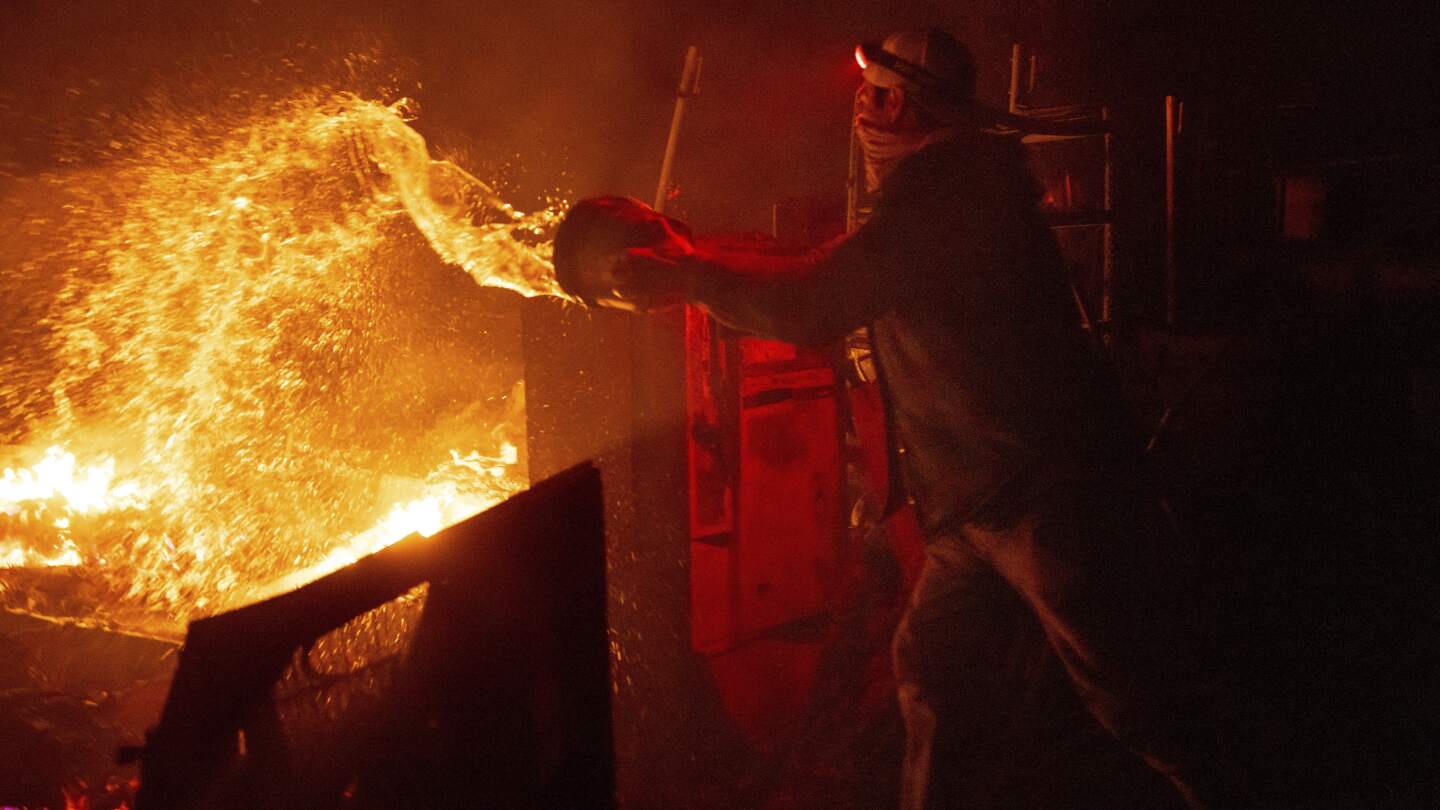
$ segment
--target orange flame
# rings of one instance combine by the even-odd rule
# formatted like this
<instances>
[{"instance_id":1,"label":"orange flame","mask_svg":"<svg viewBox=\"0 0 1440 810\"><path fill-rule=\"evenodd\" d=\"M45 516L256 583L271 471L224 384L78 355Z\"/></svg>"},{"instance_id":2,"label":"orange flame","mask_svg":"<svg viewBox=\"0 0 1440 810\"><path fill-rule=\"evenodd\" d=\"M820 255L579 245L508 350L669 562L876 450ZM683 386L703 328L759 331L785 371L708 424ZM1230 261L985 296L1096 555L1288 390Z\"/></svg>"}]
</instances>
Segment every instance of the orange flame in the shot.
<instances>
[{"instance_id":1,"label":"orange flame","mask_svg":"<svg viewBox=\"0 0 1440 810\"><path fill-rule=\"evenodd\" d=\"M452 163L431 159L424 139L406 124L409 102L385 106L346 95L292 99L238 119L163 117L138 130L130 155L96 176L55 176L44 181L66 210L61 242L22 261L15 276L52 296L34 363L50 375L41 396L17 388L39 372L0 368L0 409L25 404L27 446L49 448L5 470L0 482L0 567L59 565L95 569L119 585L115 598L128 607L167 615L177 623L302 583L416 532L430 533L502 500L526 485L514 437L524 434L521 388L465 420L442 416L428 435L376 449L393 428L364 423L375 397L407 382L387 380L405 361L379 342L390 322L380 280L400 266L389 253L408 238L462 269L479 284L534 295L559 296L546 236L560 218L561 204L527 215L514 210L482 182ZM390 480L396 462L429 474ZM446 421L485 426L447 432Z\"/></svg>"}]
</instances>

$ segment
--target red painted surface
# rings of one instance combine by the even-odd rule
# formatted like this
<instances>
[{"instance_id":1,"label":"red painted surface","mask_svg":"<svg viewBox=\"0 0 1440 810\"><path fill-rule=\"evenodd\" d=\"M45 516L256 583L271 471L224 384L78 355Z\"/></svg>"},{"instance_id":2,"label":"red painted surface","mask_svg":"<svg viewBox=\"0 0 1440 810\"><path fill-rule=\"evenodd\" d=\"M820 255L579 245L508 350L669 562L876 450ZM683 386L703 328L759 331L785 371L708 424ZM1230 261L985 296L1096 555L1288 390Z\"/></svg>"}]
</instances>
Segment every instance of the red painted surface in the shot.
<instances>
[{"instance_id":1,"label":"red painted surface","mask_svg":"<svg viewBox=\"0 0 1440 810\"><path fill-rule=\"evenodd\" d=\"M821 644L813 629L824 625L842 520L840 428L833 375L824 355L783 343L731 336L693 308L686 316L686 371L691 545L690 562L692 647L702 656L731 719L748 737L761 742L801 711L812 688ZM798 623L810 627L813 637L797 638L786 629Z\"/></svg>"},{"instance_id":2,"label":"red painted surface","mask_svg":"<svg viewBox=\"0 0 1440 810\"><path fill-rule=\"evenodd\" d=\"M716 538L732 531L734 514L734 486L733 453L726 453L725 444L734 428L727 416L726 404L734 399L733 384L734 374L725 346L718 338L714 322L697 307L685 306L686 400L688 434L690 536L695 539Z\"/></svg>"},{"instance_id":3,"label":"red painted surface","mask_svg":"<svg viewBox=\"0 0 1440 810\"><path fill-rule=\"evenodd\" d=\"M772 639L758 639L731 651L707 658L707 668L713 678L727 714L739 729L751 742L762 745L783 733L804 708L813 687L821 648L819 642L800 642Z\"/></svg>"},{"instance_id":4,"label":"red painted surface","mask_svg":"<svg viewBox=\"0 0 1440 810\"><path fill-rule=\"evenodd\" d=\"M840 501L836 409L832 386L772 389L774 395L788 397L778 402L742 408L740 425L741 465L737 553L739 600L737 630L743 639L776 627L822 613L825 609L823 572L834 567Z\"/></svg>"},{"instance_id":5,"label":"red painted surface","mask_svg":"<svg viewBox=\"0 0 1440 810\"><path fill-rule=\"evenodd\" d=\"M690 517L691 643L714 683L724 709L738 730L758 745L766 745L803 715L815 691L818 663L838 633L857 631L833 624L836 607L846 601L848 590L862 581L855 537L848 528L849 500L844 489L843 419L848 410L860 442L848 452L859 467L866 496L878 510L888 492L886 437L882 399L875 384L850 389L842 409L829 359L821 353L787 344L731 335L694 309L686 314L686 366ZM913 583L924 548L912 516L903 511L890 521L885 536L902 568L906 587ZM884 704L892 686L884 640L871 660L860 665L868 672L862 703Z\"/></svg>"}]
</instances>

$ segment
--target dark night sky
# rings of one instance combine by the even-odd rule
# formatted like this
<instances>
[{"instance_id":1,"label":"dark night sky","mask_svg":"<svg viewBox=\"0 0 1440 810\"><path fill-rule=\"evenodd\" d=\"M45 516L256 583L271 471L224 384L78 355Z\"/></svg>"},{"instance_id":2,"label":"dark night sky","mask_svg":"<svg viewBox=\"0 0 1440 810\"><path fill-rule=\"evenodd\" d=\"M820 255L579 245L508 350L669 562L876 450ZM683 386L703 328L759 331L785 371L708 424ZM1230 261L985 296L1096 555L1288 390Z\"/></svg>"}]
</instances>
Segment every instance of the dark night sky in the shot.
<instances>
[{"instance_id":1,"label":"dark night sky","mask_svg":"<svg viewBox=\"0 0 1440 810\"><path fill-rule=\"evenodd\" d=\"M980 0L971 3L893 2L684 3L625 0L585 3L534 0L503 4L461 0L331 3L297 0L50 2L11 0L3 5L0 41L0 162L21 173L86 151L74 145L108 140L105 123L86 123L101 111L123 114L156 90L222 104L227 82L257 89L310 79L344 83L343 54L373 44L423 111L417 125L438 147L490 179L507 179L519 201L557 189L578 194L619 192L651 197L684 48L697 43L706 57L701 99L692 105L676 175L684 191L682 205L705 229L764 227L771 202L792 195L838 192L844 180L847 117L857 73L849 54L856 39L922 23L950 27L978 56L980 95L1000 102L1008 79L1008 43L1017 38L1036 45L1046 62L1041 84L1059 98L1133 104L1142 116L1167 92L1187 92L1193 109L1314 103L1364 111L1366 132L1406 129L1424 106L1430 36L1419 4L1253 3L1162 4L1120 0ZM259 78L235 79L241 70L263 72ZM294 71L281 66L288 57L305 67Z\"/></svg>"}]
</instances>

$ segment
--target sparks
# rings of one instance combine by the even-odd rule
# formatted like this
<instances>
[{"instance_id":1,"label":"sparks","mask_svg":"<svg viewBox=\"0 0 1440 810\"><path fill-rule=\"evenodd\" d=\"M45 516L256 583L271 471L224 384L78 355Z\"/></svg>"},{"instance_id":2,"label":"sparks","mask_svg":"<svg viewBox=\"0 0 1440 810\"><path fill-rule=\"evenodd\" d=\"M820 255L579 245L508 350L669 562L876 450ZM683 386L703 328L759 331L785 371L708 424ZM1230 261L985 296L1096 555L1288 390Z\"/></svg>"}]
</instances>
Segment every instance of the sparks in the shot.
<instances>
[{"instance_id":1,"label":"sparks","mask_svg":"<svg viewBox=\"0 0 1440 810\"><path fill-rule=\"evenodd\" d=\"M387 424L357 425L354 416L390 394L395 381L378 374L391 304L378 298L377 274L403 272L392 256L401 238L463 269L476 283L531 295L559 295L545 235L559 221L564 203L526 215L505 204L488 186L453 163L431 159L424 139L404 121L415 112L341 95L283 101L194 136L188 122L160 120L142 129L123 160L94 176L76 175L50 187L67 210L65 230L52 246L35 246L16 277L53 296L44 332L50 336L32 360L48 386L38 394L18 387L40 376L22 366L0 368L0 402L36 403L25 427L30 445L7 447L0 482L0 567L84 566L123 586L111 597L122 607L185 621L309 581L414 533L429 534L510 497L527 483L513 437L524 434L519 386L504 404L473 415L489 432L460 431L452 442L439 427L412 451ZM60 290L44 284L50 266L69 267Z\"/></svg>"}]
</instances>

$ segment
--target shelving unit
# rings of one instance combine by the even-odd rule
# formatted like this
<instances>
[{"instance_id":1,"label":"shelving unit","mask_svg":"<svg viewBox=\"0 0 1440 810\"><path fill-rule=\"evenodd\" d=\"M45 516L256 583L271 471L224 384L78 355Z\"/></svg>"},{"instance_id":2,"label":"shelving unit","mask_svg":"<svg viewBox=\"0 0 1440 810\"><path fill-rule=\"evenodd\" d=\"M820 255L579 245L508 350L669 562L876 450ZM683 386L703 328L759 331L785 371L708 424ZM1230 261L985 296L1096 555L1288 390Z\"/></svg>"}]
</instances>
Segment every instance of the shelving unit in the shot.
<instances>
[{"instance_id":1,"label":"shelving unit","mask_svg":"<svg viewBox=\"0 0 1440 810\"><path fill-rule=\"evenodd\" d=\"M1072 280L1072 287L1086 328L1103 330L1113 317L1115 284L1115 271L1113 138L1108 107L1098 105L1028 106L1023 97L1034 91L1036 64L1033 54L1027 61L1020 44L1011 46L1011 84L1008 95L1009 112L1016 120L1014 124L1023 144L1030 147L1100 138L1102 146L1102 188L1099 206L1075 207L1068 204L1045 210L1045 215L1051 229L1101 228L1099 313L1092 313ZM1025 93L1021 88L1022 72L1028 64L1029 74Z\"/></svg>"}]
</instances>

